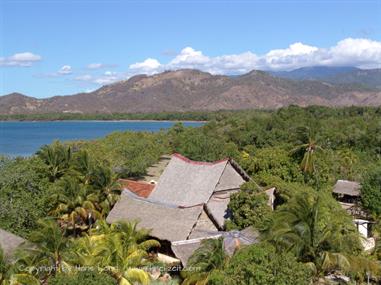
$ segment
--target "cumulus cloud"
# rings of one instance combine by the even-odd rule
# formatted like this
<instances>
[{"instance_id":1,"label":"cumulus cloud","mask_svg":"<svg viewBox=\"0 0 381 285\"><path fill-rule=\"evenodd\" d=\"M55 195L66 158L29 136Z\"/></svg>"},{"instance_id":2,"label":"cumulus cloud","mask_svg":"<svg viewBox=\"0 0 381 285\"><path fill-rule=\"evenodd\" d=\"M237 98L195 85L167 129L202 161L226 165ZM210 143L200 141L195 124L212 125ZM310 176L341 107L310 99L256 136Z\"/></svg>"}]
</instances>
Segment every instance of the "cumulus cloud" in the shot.
<instances>
[{"instance_id":1,"label":"cumulus cloud","mask_svg":"<svg viewBox=\"0 0 381 285\"><path fill-rule=\"evenodd\" d=\"M171 60L167 63L161 63L157 60L152 58L130 65L129 74L154 74L166 70L173 70L185 68L191 68L198 69L209 72L213 74L239 74L248 72L254 69L269 70L291 70L296 68L320 65L335 66L354 66L362 68L374 68L381 67L381 42L365 39L347 38L328 48L312 46L300 42L294 43L285 48L271 50L265 54L259 55L251 51L235 54L223 55L215 57L210 57L191 47L187 47L182 50Z\"/></svg>"},{"instance_id":2,"label":"cumulus cloud","mask_svg":"<svg viewBox=\"0 0 381 285\"><path fill-rule=\"evenodd\" d=\"M132 73L136 73L152 74L157 72L160 71L161 65L159 61L155 59L149 58L148 58L142 62L140 62L133 64L130 65L129 68Z\"/></svg>"},{"instance_id":3,"label":"cumulus cloud","mask_svg":"<svg viewBox=\"0 0 381 285\"><path fill-rule=\"evenodd\" d=\"M22 53L17 53L11 56L7 57L0 57L0 66L11 66L26 67L30 67L34 63L42 60L42 56L34 54L30 52L24 52Z\"/></svg>"},{"instance_id":4,"label":"cumulus cloud","mask_svg":"<svg viewBox=\"0 0 381 285\"><path fill-rule=\"evenodd\" d=\"M69 65L65 65L63 66L59 69L57 73L61 75L67 75L72 73L72 67Z\"/></svg>"}]
</instances>

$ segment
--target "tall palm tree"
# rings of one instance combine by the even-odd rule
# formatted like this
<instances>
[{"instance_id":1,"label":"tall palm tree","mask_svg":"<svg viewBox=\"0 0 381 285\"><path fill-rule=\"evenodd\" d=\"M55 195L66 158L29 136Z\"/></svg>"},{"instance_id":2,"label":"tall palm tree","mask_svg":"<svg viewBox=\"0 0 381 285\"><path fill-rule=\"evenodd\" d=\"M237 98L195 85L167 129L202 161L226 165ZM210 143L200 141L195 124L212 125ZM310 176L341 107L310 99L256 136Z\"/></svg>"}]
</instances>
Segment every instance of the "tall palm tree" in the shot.
<instances>
[{"instance_id":1,"label":"tall palm tree","mask_svg":"<svg viewBox=\"0 0 381 285\"><path fill-rule=\"evenodd\" d=\"M316 140L312 138L308 138L308 142L300 145L296 147L292 150L292 153L297 153L301 151L303 152L303 156L302 160L300 164L300 167L303 172L307 174L312 174L316 171L315 162L316 158L315 158L317 150L322 152L323 148L317 144Z\"/></svg>"},{"instance_id":2,"label":"tall palm tree","mask_svg":"<svg viewBox=\"0 0 381 285\"><path fill-rule=\"evenodd\" d=\"M43 162L47 165L49 177L52 182L63 176L69 168L72 155L72 152L70 147L65 146L57 141L56 140L53 144L44 146L36 153L38 157L42 159Z\"/></svg>"}]
</instances>

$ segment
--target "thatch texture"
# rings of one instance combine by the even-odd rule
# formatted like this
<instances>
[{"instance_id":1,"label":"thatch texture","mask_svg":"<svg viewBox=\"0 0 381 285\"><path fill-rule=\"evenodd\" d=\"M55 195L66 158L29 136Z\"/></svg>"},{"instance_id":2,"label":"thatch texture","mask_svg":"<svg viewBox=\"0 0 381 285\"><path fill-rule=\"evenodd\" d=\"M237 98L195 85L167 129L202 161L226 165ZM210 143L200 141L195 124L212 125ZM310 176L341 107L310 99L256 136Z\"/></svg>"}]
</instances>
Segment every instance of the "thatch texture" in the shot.
<instances>
[{"instance_id":1,"label":"thatch texture","mask_svg":"<svg viewBox=\"0 0 381 285\"><path fill-rule=\"evenodd\" d=\"M0 246L4 252L5 254L5 256L9 257L14 253L15 249L25 242L26 241L22 238L6 231L0 229Z\"/></svg>"},{"instance_id":2,"label":"thatch texture","mask_svg":"<svg viewBox=\"0 0 381 285\"><path fill-rule=\"evenodd\" d=\"M240 187L245 181L245 179L237 172L235 168L234 169L232 165L229 161L226 165L215 189L215 191L234 190L238 190Z\"/></svg>"},{"instance_id":3,"label":"thatch texture","mask_svg":"<svg viewBox=\"0 0 381 285\"><path fill-rule=\"evenodd\" d=\"M218 227L220 230L224 229L225 220L231 217L231 213L229 213L228 209L228 205L230 201L230 198L231 194L235 193L239 190L235 190L231 191L221 191L213 193L213 194L210 199L206 205L206 208L208 213L212 218L214 222Z\"/></svg>"},{"instance_id":4,"label":"thatch texture","mask_svg":"<svg viewBox=\"0 0 381 285\"><path fill-rule=\"evenodd\" d=\"M110 212L107 218L107 222L110 223L129 220L132 221L139 221L138 228L143 228L152 230L150 235L162 240L174 241L187 239L191 231L203 209L202 205L190 208L182 209L171 207L161 204L154 203L147 200L131 197L127 192L123 192L119 201Z\"/></svg>"},{"instance_id":5,"label":"thatch texture","mask_svg":"<svg viewBox=\"0 0 381 285\"><path fill-rule=\"evenodd\" d=\"M189 236L189 239L202 238L208 237L208 236L217 234L218 230L214 224L210 219L205 211L206 210L203 210Z\"/></svg>"},{"instance_id":6,"label":"thatch texture","mask_svg":"<svg viewBox=\"0 0 381 285\"><path fill-rule=\"evenodd\" d=\"M155 189L149 197L155 200L175 204L182 206L190 206L207 202L215 189L228 161L226 160L220 162L212 163L198 162L189 160L179 155L174 155L161 176Z\"/></svg>"},{"instance_id":7,"label":"thatch texture","mask_svg":"<svg viewBox=\"0 0 381 285\"><path fill-rule=\"evenodd\" d=\"M139 191L128 191L129 187L122 193L121 198L110 212L106 222L112 223L117 221L134 220L140 221L137 227L151 229L151 235L162 240L168 240L172 245L177 241L191 240L193 241L208 238L219 234L218 230L222 230L226 219L229 215L227 208L231 194L237 192L242 184L249 179L248 175L233 161L227 159L211 163L194 161L188 159L178 154L174 154L170 161L150 194L140 191L141 185L136 185ZM197 246L191 242L179 248L175 246L173 250L176 256L186 256L181 260L187 260ZM135 184L130 182L130 188Z\"/></svg>"},{"instance_id":8,"label":"thatch texture","mask_svg":"<svg viewBox=\"0 0 381 285\"><path fill-rule=\"evenodd\" d=\"M333 193L357 197L361 195L360 189L361 191L361 187L360 183L352 181L344 180L338 180L333 189Z\"/></svg>"},{"instance_id":9,"label":"thatch texture","mask_svg":"<svg viewBox=\"0 0 381 285\"><path fill-rule=\"evenodd\" d=\"M217 232L205 238L197 238L186 240L181 241L173 242L171 246L172 250L176 257L180 259L184 267L186 267L190 257L191 257L195 250L197 250L201 245L203 240L223 237L223 243L226 254L231 255L238 249L248 245L254 244L259 242L259 233L251 227L249 227L241 231Z\"/></svg>"}]
</instances>

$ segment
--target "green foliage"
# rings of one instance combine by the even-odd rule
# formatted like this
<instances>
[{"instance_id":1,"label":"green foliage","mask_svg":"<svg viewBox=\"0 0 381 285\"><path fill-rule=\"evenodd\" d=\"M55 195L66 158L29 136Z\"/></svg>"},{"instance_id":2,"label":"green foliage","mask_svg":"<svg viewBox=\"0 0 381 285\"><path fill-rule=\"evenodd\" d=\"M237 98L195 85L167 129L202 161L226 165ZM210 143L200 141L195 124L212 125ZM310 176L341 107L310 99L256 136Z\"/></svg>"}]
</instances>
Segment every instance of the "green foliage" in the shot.
<instances>
[{"instance_id":1,"label":"green foliage","mask_svg":"<svg viewBox=\"0 0 381 285\"><path fill-rule=\"evenodd\" d=\"M234 228L241 229L245 228L249 226L253 226L258 229L263 229L267 227L271 220L272 211L268 203L268 198L267 194L260 191L254 182L249 182L242 185L241 191L232 195L228 208L232 212L232 217L230 221L226 225L229 230Z\"/></svg>"},{"instance_id":2,"label":"green foliage","mask_svg":"<svg viewBox=\"0 0 381 285\"><path fill-rule=\"evenodd\" d=\"M115 285L117 284L116 280L104 273L99 273L95 271L79 271L78 273L71 275L64 274L60 274L48 280L48 285L85 285L83 284L90 285Z\"/></svg>"},{"instance_id":3,"label":"green foliage","mask_svg":"<svg viewBox=\"0 0 381 285\"><path fill-rule=\"evenodd\" d=\"M9 160L0 167L0 228L10 231L23 237L27 237L31 230L37 227L37 220L46 216L51 206L50 203L51 190L48 178L46 175L46 168L43 162L37 156L29 159L19 159Z\"/></svg>"},{"instance_id":4,"label":"green foliage","mask_svg":"<svg viewBox=\"0 0 381 285\"><path fill-rule=\"evenodd\" d=\"M72 156L72 151L70 147L64 145L57 141L56 140L53 144L44 146L36 153L39 158L46 164L50 181L53 182L61 177L68 171L70 164Z\"/></svg>"},{"instance_id":5,"label":"green foliage","mask_svg":"<svg viewBox=\"0 0 381 285\"><path fill-rule=\"evenodd\" d=\"M158 161L161 155L169 152L168 147L168 137L163 133L126 132L122 133L113 133L102 139L96 141L75 143L73 147L88 151L90 156L95 158L96 162L102 163L107 162L113 170L120 174L121 177L140 176L145 174L147 167Z\"/></svg>"},{"instance_id":6,"label":"green foliage","mask_svg":"<svg viewBox=\"0 0 381 285\"><path fill-rule=\"evenodd\" d=\"M370 169L365 175L364 180L362 184L361 195L362 204L363 204L365 208L375 215L381 215L381 165L377 165L374 169Z\"/></svg>"},{"instance_id":7,"label":"green foliage","mask_svg":"<svg viewBox=\"0 0 381 285\"><path fill-rule=\"evenodd\" d=\"M296 284L304 285L311 284L311 278L310 273L306 266L296 261L295 257L289 253L278 253L273 247L263 243L260 244L249 246L238 251L231 259L224 271L215 272L210 276L208 284L217 285L217 284L226 285L285 285L292 285Z\"/></svg>"}]
</instances>

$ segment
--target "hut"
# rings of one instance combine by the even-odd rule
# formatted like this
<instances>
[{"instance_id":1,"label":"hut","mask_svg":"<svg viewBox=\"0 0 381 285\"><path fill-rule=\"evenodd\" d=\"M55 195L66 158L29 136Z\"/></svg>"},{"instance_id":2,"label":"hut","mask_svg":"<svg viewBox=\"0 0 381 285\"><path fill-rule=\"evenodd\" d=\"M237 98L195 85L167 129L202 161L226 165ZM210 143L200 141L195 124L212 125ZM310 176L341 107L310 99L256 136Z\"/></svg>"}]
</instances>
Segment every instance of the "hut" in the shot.
<instances>
[{"instance_id":1,"label":"hut","mask_svg":"<svg viewBox=\"0 0 381 285\"><path fill-rule=\"evenodd\" d=\"M138 227L151 230L151 236L167 243L169 253L176 255L171 245L175 243L190 240L200 240L220 235L224 228L225 221L232 215L228 210L231 195L239 190L241 185L251 179L233 160L229 159L213 162L194 161L178 154L174 154L156 183L148 186L147 182L140 181L128 182L121 194L121 198L110 212L106 220L110 223L127 220L135 220L139 222ZM267 191L267 195L273 195L273 191ZM269 197L269 201L273 201L273 198Z\"/></svg>"},{"instance_id":2,"label":"hut","mask_svg":"<svg viewBox=\"0 0 381 285\"><path fill-rule=\"evenodd\" d=\"M362 238L362 244L365 250L369 250L375 247L375 243L374 239L372 236L372 226L374 223L371 219L370 215L362 208L360 204L361 194L361 185L359 182L344 180L338 180L334 186L333 190L333 194L342 207L342 208L346 210L348 214L352 216L353 222Z\"/></svg>"},{"instance_id":3,"label":"hut","mask_svg":"<svg viewBox=\"0 0 381 285\"><path fill-rule=\"evenodd\" d=\"M342 180L338 180L334 186L333 190L333 194L334 194L338 201L348 204L354 204L358 202L359 202L359 198L361 194L360 189L361 191L361 187L360 183L354 181Z\"/></svg>"}]
</instances>

